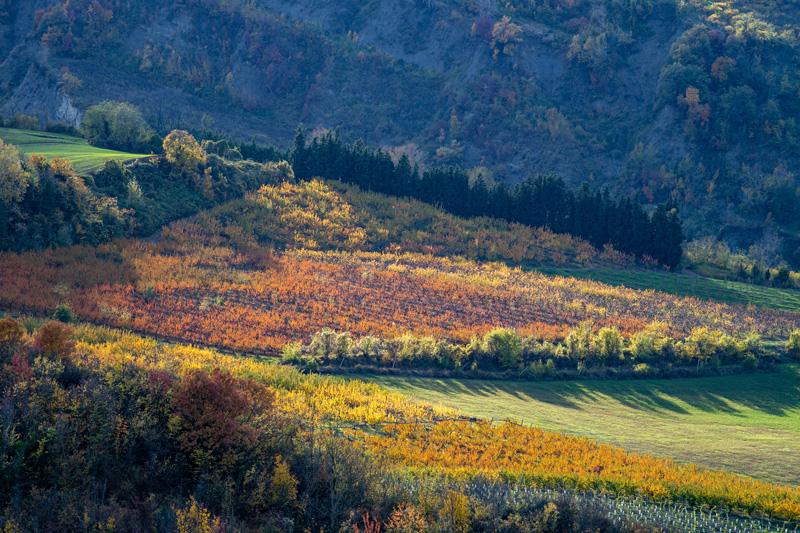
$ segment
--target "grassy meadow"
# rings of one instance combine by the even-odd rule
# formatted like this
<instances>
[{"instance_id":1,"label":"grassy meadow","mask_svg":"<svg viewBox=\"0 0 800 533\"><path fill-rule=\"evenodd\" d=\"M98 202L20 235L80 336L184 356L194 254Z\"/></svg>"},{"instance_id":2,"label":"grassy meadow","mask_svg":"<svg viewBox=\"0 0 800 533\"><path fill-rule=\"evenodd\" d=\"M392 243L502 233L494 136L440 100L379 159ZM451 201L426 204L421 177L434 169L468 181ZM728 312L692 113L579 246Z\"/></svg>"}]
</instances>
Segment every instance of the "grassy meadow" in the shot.
<instances>
[{"instance_id":1,"label":"grassy meadow","mask_svg":"<svg viewBox=\"0 0 800 533\"><path fill-rule=\"evenodd\" d=\"M755 285L732 281L683 274L604 268L579 268L537 267L536 270L546 275L570 277L601 282L611 285L643 290L651 289L679 296L691 296L736 305L751 305L759 307L795 311L800 310L800 291Z\"/></svg>"},{"instance_id":2,"label":"grassy meadow","mask_svg":"<svg viewBox=\"0 0 800 533\"><path fill-rule=\"evenodd\" d=\"M0 128L0 138L6 143L14 144L24 155L40 154L50 159L57 156L68 159L72 162L74 168L79 175L85 174L102 166L105 161L112 159L120 161L125 161L146 156L148 154L134 154L90 146L84 139L67 135L45 132Z\"/></svg>"},{"instance_id":3,"label":"grassy meadow","mask_svg":"<svg viewBox=\"0 0 800 533\"><path fill-rule=\"evenodd\" d=\"M648 453L710 468L721 469L769 482L800 485L800 366L783 364L777 373L669 380L560 382L520 382L394 377L370 377L366 378L391 390L480 417L499 419L511 418L546 429L584 436L601 442L620 446L631 452Z\"/></svg>"}]
</instances>

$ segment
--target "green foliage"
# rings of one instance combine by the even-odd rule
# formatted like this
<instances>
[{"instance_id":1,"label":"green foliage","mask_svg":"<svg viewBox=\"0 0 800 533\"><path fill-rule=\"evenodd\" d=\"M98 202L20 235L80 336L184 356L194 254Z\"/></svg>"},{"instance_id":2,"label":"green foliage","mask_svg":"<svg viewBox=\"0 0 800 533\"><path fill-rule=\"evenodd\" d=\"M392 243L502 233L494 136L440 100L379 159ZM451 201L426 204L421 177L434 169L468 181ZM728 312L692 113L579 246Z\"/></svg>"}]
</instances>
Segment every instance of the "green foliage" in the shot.
<instances>
[{"instance_id":1,"label":"green foliage","mask_svg":"<svg viewBox=\"0 0 800 533\"><path fill-rule=\"evenodd\" d=\"M0 201L7 206L15 205L21 202L30 184L32 178L31 174L23 165L21 156L18 150L14 145L6 144L0 138Z\"/></svg>"},{"instance_id":2,"label":"green foliage","mask_svg":"<svg viewBox=\"0 0 800 533\"><path fill-rule=\"evenodd\" d=\"M72 310L68 305L64 304L59 304L56 309L53 315L53 319L63 323L68 324L75 321L75 316Z\"/></svg>"},{"instance_id":3,"label":"green foliage","mask_svg":"<svg viewBox=\"0 0 800 533\"><path fill-rule=\"evenodd\" d=\"M416 337L407 333L393 339L383 339L370 335L354 340L348 332L338 333L326 328L313 335L308 346L292 343L283 346L284 362L301 366L317 371L323 365L327 371L342 371L355 365L358 372L365 368L389 368L399 373L427 369L436 369L444 375L457 375L465 369L498 379L515 378L529 379L578 378L594 378L612 375L619 378L680 376L699 373L724 373L723 366L740 365L747 371L753 371L762 359L771 362L777 360L777 352L765 346L758 335L750 333L742 340L709 328L695 328L686 338L678 339L668 336L664 324L654 323L626 338L616 328L606 327L596 329L591 322L583 322L566 333L564 337L551 340L536 336L524 337L512 328L496 328L464 345L429 337ZM519 371L510 377L508 371Z\"/></svg>"},{"instance_id":4,"label":"green foliage","mask_svg":"<svg viewBox=\"0 0 800 533\"><path fill-rule=\"evenodd\" d=\"M597 333L592 342L593 348L603 360L610 364L621 358L624 341L623 337L616 328L604 327Z\"/></svg>"},{"instance_id":5,"label":"green foliage","mask_svg":"<svg viewBox=\"0 0 800 533\"><path fill-rule=\"evenodd\" d=\"M302 355L303 347L301 343L287 343L283 348L282 353L282 357L283 361L290 363L300 363Z\"/></svg>"},{"instance_id":6,"label":"green foliage","mask_svg":"<svg viewBox=\"0 0 800 533\"><path fill-rule=\"evenodd\" d=\"M140 157L144 157L147 153L129 153L95 147L88 144L85 139L68 135L54 133L26 131L4 128L0 128L0 138L8 144L12 144L27 157L33 154L40 154L51 160L55 157L67 158L71 161L76 172L80 175L84 175L103 166L106 161L113 160L122 162Z\"/></svg>"},{"instance_id":7,"label":"green foliage","mask_svg":"<svg viewBox=\"0 0 800 533\"><path fill-rule=\"evenodd\" d=\"M81 124L81 130L90 145L132 152L138 152L150 147L153 132L147 124L138 108L127 103L106 101L88 108Z\"/></svg>"},{"instance_id":8,"label":"green foliage","mask_svg":"<svg viewBox=\"0 0 800 533\"><path fill-rule=\"evenodd\" d=\"M792 332L786 346L787 353L796 359L800 359L800 329L799 329Z\"/></svg>"},{"instance_id":9,"label":"green foliage","mask_svg":"<svg viewBox=\"0 0 800 533\"><path fill-rule=\"evenodd\" d=\"M496 358L502 368L510 370L518 368L522 360L522 339L516 331L506 328L497 328L484 335L484 348L492 357Z\"/></svg>"},{"instance_id":10,"label":"green foliage","mask_svg":"<svg viewBox=\"0 0 800 533\"><path fill-rule=\"evenodd\" d=\"M43 156L34 155L26 162L19 162L25 172L31 175L24 195L11 204L0 202L0 249L13 249L40 248L52 245L68 245L76 243L97 244L123 234L128 228L128 214L119 208L116 198L97 196L75 172L68 160L55 157L50 163Z\"/></svg>"},{"instance_id":11,"label":"green foliage","mask_svg":"<svg viewBox=\"0 0 800 533\"><path fill-rule=\"evenodd\" d=\"M637 333L634 337L631 347L631 355L634 361L641 361L646 362L657 353L655 342L653 335L645 331Z\"/></svg>"},{"instance_id":12,"label":"green foliage","mask_svg":"<svg viewBox=\"0 0 800 533\"><path fill-rule=\"evenodd\" d=\"M312 336L309 345L308 350L314 357L325 360L325 359L344 360L351 352L353 344L349 332L338 333L325 327L324 329Z\"/></svg>"}]
</instances>

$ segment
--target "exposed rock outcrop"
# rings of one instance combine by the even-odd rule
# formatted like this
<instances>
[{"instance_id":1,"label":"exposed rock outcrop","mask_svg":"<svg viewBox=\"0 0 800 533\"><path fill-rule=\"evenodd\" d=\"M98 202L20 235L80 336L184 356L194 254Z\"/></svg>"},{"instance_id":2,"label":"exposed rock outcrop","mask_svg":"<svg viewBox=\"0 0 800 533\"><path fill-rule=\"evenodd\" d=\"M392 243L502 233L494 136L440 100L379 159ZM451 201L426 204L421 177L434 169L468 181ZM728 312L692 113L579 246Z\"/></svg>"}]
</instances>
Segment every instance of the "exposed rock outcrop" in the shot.
<instances>
[{"instance_id":1,"label":"exposed rock outcrop","mask_svg":"<svg viewBox=\"0 0 800 533\"><path fill-rule=\"evenodd\" d=\"M55 81L47 72L36 65L31 65L22 82L8 101L2 108L2 114L4 118L9 119L18 114L36 117L41 125L59 122L74 126L79 128L84 114L74 106L71 97L58 89Z\"/></svg>"}]
</instances>

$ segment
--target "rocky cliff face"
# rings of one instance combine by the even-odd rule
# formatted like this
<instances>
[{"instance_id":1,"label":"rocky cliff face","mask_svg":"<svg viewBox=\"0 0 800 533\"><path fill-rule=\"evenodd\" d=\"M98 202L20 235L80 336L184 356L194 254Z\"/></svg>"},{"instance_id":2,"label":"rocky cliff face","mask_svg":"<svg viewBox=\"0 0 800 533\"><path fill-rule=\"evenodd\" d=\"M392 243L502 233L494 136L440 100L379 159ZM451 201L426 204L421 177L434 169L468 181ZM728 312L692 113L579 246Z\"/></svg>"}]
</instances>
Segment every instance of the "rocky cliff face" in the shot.
<instances>
[{"instance_id":1,"label":"rocky cliff face","mask_svg":"<svg viewBox=\"0 0 800 533\"><path fill-rule=\"evenodd\" d=\"M0 111L5 118L11 118L17 115L26 115L38 119L39 124L61 123L79 128L83 114L74 104L72 98L64 92L58 89L55 81L46 71L35 65L31 65L21 83L4 105Z\"/></svg>"}]
</instances>

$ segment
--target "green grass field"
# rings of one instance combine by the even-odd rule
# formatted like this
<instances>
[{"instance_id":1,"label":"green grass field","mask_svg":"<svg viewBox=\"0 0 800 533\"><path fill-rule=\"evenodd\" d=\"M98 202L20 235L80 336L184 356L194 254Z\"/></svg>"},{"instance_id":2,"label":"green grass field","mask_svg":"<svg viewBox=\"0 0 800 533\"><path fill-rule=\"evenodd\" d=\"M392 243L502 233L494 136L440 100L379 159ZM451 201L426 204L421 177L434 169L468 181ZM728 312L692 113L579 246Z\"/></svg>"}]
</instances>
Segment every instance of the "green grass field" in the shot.
<instances>
[{"instance_id":1,"label":"green grass field","mask_svg":"<svg viewBox=\"0 0 800 533\"><path fill-rule=\"evenodd\" d=\"M388 388L432 403L455 408L474 416L498 419L510 418L550 430L568 432L622 447L630 451L654 455L751 476L764 481L800 485L800 366L782 365L778 373L670 380L558 382L522 382L369 376L365 378Z\"/></svg>"},{"instance_id":2,"label":"green grass field","mask_svg":"<svg viewBox=\"0 0 800 533\"><path fill-rule=\"evenodd\" d=\"M612 285L644 290L651 289L681 296L690 296L732 304L743 305L751 304L760 307L796 311L800 310L800 291L789 289L783 289L747 284L743 283L683 274L643 271L608 269L594 269L537 267L536 270L544 274L587 279Z\"/></svg>"},{"instance_id":3,"label":"green grass field","mask_svg":"<svg viewBox=\"0 0 800 533\"><path fill-rule=\"evenodd\" d=\"M91 146L84 139L67 135L44 132L0 128L0 137L4 142L15 145L24 155L41 154L50 159L56 156L69 159L78 174L85 174L102 166L104 162L110 159L124 161L146 156L148 154L134 154L99 148Z\"/></svg>"}]
</instances>

